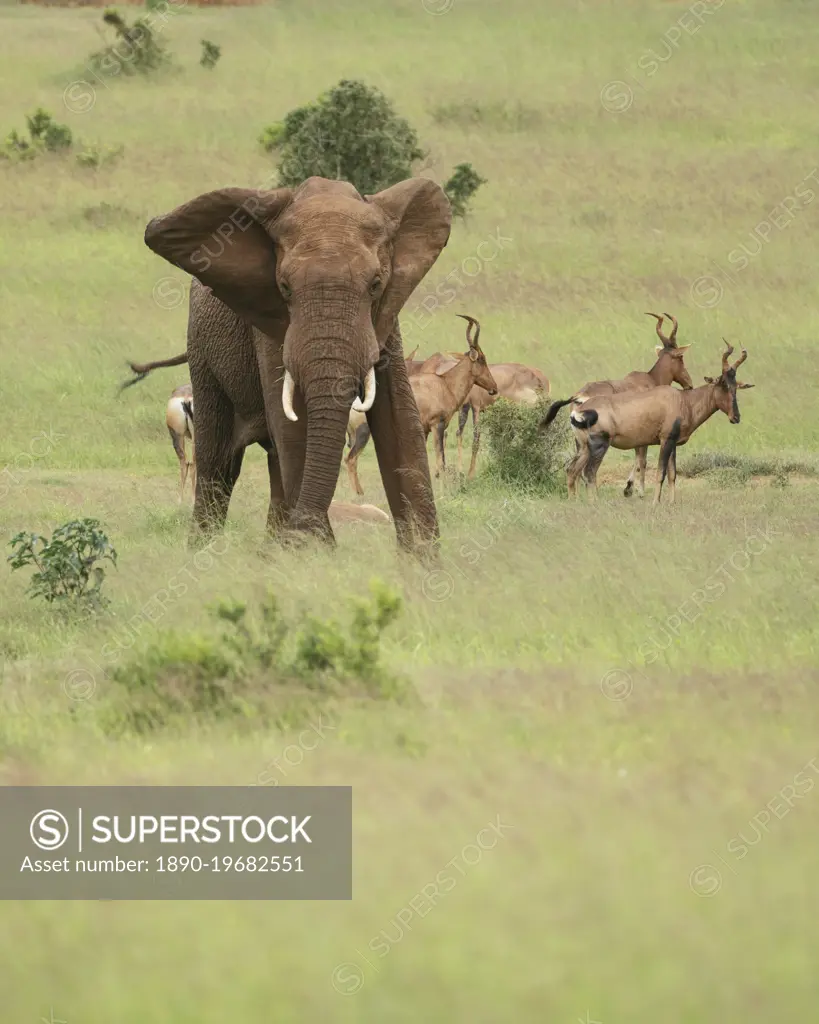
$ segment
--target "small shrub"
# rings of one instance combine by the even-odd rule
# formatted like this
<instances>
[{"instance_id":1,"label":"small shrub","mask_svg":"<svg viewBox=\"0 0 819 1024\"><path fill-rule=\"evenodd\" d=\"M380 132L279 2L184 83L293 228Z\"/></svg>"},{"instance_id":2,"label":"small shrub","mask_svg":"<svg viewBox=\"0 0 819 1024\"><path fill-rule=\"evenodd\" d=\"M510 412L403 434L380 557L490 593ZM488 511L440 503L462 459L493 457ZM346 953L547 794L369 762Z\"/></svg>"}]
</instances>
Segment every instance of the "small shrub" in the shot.
<instances>
[{"instance_id":1,"label":"small shrub","mask_svg":"<svg viewBox=\"0 0 819 1024\"><path fill-rule=\"evenodd\" d=\"M100 593L106 570L98 563L110 560L116 567L117 555L97 519L86 518L68 522L57 528L49 541L37 534L21 532L11 539L12 554L7 558L13 571L32 564L39 570L33 574L29 587L30 596L43 596L47 602L71 602L89 608L98 609L109 603Z\"/></svg>"},{"instance_id":2,"label":"small shrub","mask_svg":"<svg viewBox=\"0 0 819 1024\"><path fill-rule=\"evenodd\" d=\"M208 40L201 40L202 52L199 63L202 67L213 70L221 56L221 48L217 45Z\"/></svg>"},{"instance_id":3,"label":"small shrub","mask_svg":"<svg viewBox=\"0 0 819 1024\"><path fill-rule=\"evenodd\" d=\"M138 733L147 732L163 726L177 716L198 714L222 717L244 713L246 705L235 693L236 667L218 639L170 631L164 633L139 656L114 670L111 677L127 692L127 703L120 722Z\"/></svg>"},{"instance_id":4,"label":"small shrub","mask_svg":"<svg viewBox=\"0 0 819 1024\"><path fill-rule=\"evenodd\" d=\"M195 714L206 717L252 717L264 711L271 683L294 684L326 696L360 684L368 696L400 700L406 692L402 681L389 675L381 662L381 635L401 611L401 597L377 582L371 584L371 598L355 600L352 619L346 628L334 620L323 620L306 614L292 622L283 616L272 593L252 615L243 602L222 601L211 611L222 624L222 633L210 636L168 632L114 672L113 679L123 688L125 699L110 709L110 728L128 728L143 732L168 725L180 716Z\"/></svg>"},{"instance_id":5,"label":"small shrub","mask_svg":"<svg viewBox=\"0 0 819 1024\"><path fill-rule=\"evenodd\" d=\"M396 681L388 677L380 663L380 646L381 634L400 613L402 603L399 596L382 585L374 582L371 586L371 599L355 599L353 619L346 634L335 620L319 620L309 615L298 635L293 667L297 675L309 679L325 676L338 680L351 679L361 681L372 695L397 695Z\"/></svg>"},{"instance_id":6,"label":"small shrub","mask_svg":"<svg viewBox=\"0 0 819 1024\"><path fill-rule=\"evenodd\" d=\"M482 415L482 433L486 440L488 452L485 473L505 485L540 492L551 492L563 489L565 464L570 445L568 422L557 418L546 431L540 431L540 424L552 402L544 396L531 406L524 405L500 399Z\"/></svg>"},{"instance_id":7,"label":"small shrub","mask_svg":"<svg viewBox=\"0 0 819 1024\"><path fill-rule=\"evenodd\" d=\"M79 165L85 168L96 170L113 163L120 158L124 151L124 146L105 146L101 147L93 144L86 144L81 151L76 154L76 160Z\"/></svg>"},{"instance_id":8,"label":"small shrub","mask_svg":"<svg viewBox=\"0 0 819 1024\"><path fill-rule=\"evenodd\" d=\"M114 42L103 49L92 54L89 59L90 68L100 74L116 75L121 73L127 76L138 74L150 74L170 65L171 57L164 45L156 37L150 23L150 18L139 17L130 26L114 8L107 8L103 14L103 22L114 30L116 38Z\"/></svg>"},{"instance_id":9,"label":"small shrub","mask_svg":"<svg viewBox=\"0 0 819 1024\"><path fill-rule=\"evenodd\" d=\"M452 207L453 215L457 217L464 217L468 211L469 201L481 185L486 183L487 179L481 177L469 163L463 163L456 166L453 174L444 185L443 188L449 199Z\"/></svg>"},{"instance_id":10,"label":"small shrub","mask_svg":"<svg viewBox=\"0 0 819 1024\"><path fill-rule=\"evenodd\" d=\"M32 115L26 117L29 133L34 143L40 143L47 150L53 152L70 148L72 144L72 134L68 126L56 123L50 114L41 107Z\"/></svg>"},{"instance_id":11,"label":"small shrub","mask_svg":"<svg viewBox=\"0 0 819 1024\"><path fill-rule=\"evenodd\" d=\"M362 195L376 193L412 176L414 164L427 156L419 144L418 135L405 118L399 116L383 93L359 81L343 80L314 102L290 111L283 120L265 127L259 137L259 144L268 152L279 154L278 173L280 185L295 187L311 175L351 182ZM468 163L457 165L445 188L457 216L463 216L469 199L484 181Z\"/></svg>"},{"instance_id":12,"label":"small shrub","mask_svg":"<svg viewBox=\"0 0 819 1024\"><path fill-rule=\"evenodd\" d=\"M72 134L67 125L57 123L45 109L39 108L31 115L27 115L26 119L29 136L27 140L14 129L6 138L0 151L0 155L8 159L29 160L45 152L58 153L70 149L73 142Z\"/></svg>"}]
</instances>

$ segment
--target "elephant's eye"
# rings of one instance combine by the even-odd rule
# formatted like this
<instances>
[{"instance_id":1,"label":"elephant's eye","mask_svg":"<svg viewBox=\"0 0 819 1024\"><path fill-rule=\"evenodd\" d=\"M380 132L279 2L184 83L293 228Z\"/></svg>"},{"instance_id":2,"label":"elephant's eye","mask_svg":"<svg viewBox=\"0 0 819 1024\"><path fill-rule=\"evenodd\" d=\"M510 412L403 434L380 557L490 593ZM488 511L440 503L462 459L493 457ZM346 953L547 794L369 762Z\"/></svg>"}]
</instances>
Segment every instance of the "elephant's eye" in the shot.
<instances>
[{"instance_id":1,"label":"elephant's eye","mask_svg":"<svg viewBox=\"0 0 819 1024\"><path fill-rule=\"evenodd\" d=\"M279 289L283 298L288 302L292 296L292 290L289 285L285 281L281 281L279 285Z\"/></svg>"},{"instance_id":2,"label":"elephant's eye","mask_svg":"<svg viewBox=\"0 0 819 1024\"><path fill-rule=\"evenodd\" d=\"M374 278L369 287L369 293L373 296L377 295L381 288L382 282L380 277Z\"/></svg>"}]
</instances>

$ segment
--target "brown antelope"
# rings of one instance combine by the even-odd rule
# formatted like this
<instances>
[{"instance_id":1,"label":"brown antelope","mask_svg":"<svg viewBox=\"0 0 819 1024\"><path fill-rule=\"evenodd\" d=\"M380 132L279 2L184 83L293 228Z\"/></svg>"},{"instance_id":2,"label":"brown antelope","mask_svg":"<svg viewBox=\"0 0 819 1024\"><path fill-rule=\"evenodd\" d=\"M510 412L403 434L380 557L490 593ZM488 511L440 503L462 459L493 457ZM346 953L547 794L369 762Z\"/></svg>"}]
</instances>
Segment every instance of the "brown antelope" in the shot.
<instances>
[{"instance_id":1,"label":"brown antelope","mask_svg":"<svg viewBox=\"0 0 819 1024\"><path fill-rule=\"evenodd\" d=\"M188 383L177 388L173 391L166 408L166 422L175 452L179 460L180 468L180 487L179 502L182 504L185 484L189 474L191 478L191 489L194 496L196 487L195 444L194 439L192 386ZM190 459L186 457L185 440L191 440Z\"/></svg>"},{"instance_id":2,"label":"brown antelope","mask_svg":"<svg viewBox=\"0 0 819 1024\"><path fill-rule=\"evenodd\" d=\"M427 438L434 425L437 429L436 440L437 477L441 466L445 466L445 457L441 449L447 424L457 410L457 405L446 414L454 395L459 393L463 385L468 384L467 390L484 390L491 395L496 395L497 388L478 343L480 323L470 316L457 314L468 322L467 333L468 350L464 355L436 353L424 360L413 360L415 351L405 361L412 388ZM365 418L353 406L348 423L348 443L350 450L345 460L351 485L358 495L364 494L357 473L357 460L371 435ZM473 326L477 329L474 341L470 338ZM435 380L445 382L436 385ZM446 423L441 426L443 417Z\"/></svg>"},{"instance_id":3,"label":"brown antelope","mask_svg":"<svg viewBox=\"0 0 819 1024\"><path fill-rule=\"evenodd\" d=\"M580 450L567 473L569 494L576 495L576 479L588 466L595 496L597 496L597 471L609 447L625 450L660 445L655 491L654 504L659 504L664 479L668 473L671 502L675 500L676 464L676 448L687 443L692 434L717 411L722 411L733 425L741 422L736 391L755 386L736 382L736 371L748 356L744 347L740 357L732 366L728 360L734 349L726 340L726 350L722 355L722 371L718 378L705 377L706 385L683 391L664 384L643 392L630 392L592 398L570 413L570 422Z\"/></svg>"},{"instance_id":4,"label":"brown antelope","mask_svg":"<svg viewBox=\"0 0 819 1024\"><path fill-rule=\"evenodd\" d=\"M446 468L444 443L446 427L451 419L464 405L474 385L484 389L492 396L497 395L497 385L479 345L480 323L470 315L457 314L467 321L466 338L469 349L449 369L430 372L420 372L410 377L410 381L426 437L435 429L436 467L436 477ZM471 335L474 326L475 332L474 340Z\"/></svg>"},{"instance_id":5,"label":"brown antelope","mask_svg":"<svg viewBox=\"0 0 819 1024\"><path fill-rule=\"evenodd\" d=\"M331 522L334 526L343 523L356 523L360 522L367 523L388 524L392 521L390 515L376 506L369 504L357 504L333 501L329 507L328 514Z\"/></svg>"},{"instance_id":6,"label":"brown antelope","mask_svg":"<svg viewBox=\"0 0 819 1024\"><path fill-rule=\"evenodd\" d=\"M562 407L570 404L577 409L592 398L630 392L641 392L660 386L668 386L675 382L685 390L693 389L693 383L684 363L684 353L691 345L678 346L676 340L678 325L676 318L670 314L664 314L674 325L669 337L662 333L664 317L656 313L646 313L657 320L656 331L662 344L656 347L657 358L653 367L647 372L633 371L621 379L598 381L588 383L567 400L556 402L551 405L541 425L541 429L546 429ZM623 493L629 497L633 490L635 472L639 471L639 489L640 497L644 496L647 453L645 446L635 450L635 461ZM584 481L587 485L591 480L590 475L584 474Z\"/></svg>"},{"instance_id":7,"label":"brown antelope","mask_svg":"<svg viewBox=\"0 0 819 1024\"><path fill-rule=\"evenodd\" d=\"M548 395L550 391L550 381L539 369L516 363L488 364L497 385L497 391L494 395L477 385L472 387L467 401L460 410L457 436L457 449L458 471L462 472L462 447L463 433L471 409L473 428L472 451L468 479L474 477L480 442L480 414L501 398L524 404L534 404L542 394ZM454 359L439 362L435 372L439 374L446 372L454 363Z\"/></svg>"}]
</instances>

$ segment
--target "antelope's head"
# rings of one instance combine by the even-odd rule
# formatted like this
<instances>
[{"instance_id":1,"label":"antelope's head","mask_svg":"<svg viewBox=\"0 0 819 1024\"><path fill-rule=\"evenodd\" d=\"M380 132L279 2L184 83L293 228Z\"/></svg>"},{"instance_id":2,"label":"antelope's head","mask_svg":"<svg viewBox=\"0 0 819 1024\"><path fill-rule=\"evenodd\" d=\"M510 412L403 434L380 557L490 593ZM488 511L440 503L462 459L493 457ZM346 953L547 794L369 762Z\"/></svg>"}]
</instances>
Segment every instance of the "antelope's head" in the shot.
<instances>
[{"instance_id":1,"label":"antelope's head","mask_svg":"<svg viewBox=\"0 0 819 1024\"><path fill-rule=\"evenodd\" d=\"M668 366L672 381L685 390L693 389L693 382L684 363L684 353L690 346L678 346L676 341L678 322L675 317L669 314L646 313L657 320L656 331L662 344L655 348L659 361L668 360ZM670 335L666 336L662 331L664 317L668 318L673 325Z\"/></svg>"},{"instance_id":2,"label":"antelope's head","mask_svg":"<svg viewBox=\"0 0 819 1024\"><path fill-rule=\"evenodd\" d=\"M727 348L722 354L722 372L718 378L704 377L706 382L714 387L718 408L728 416L730 423L737 424L741 421L736 394L738 390L752 388L753 384L738 383L736 379L736 370L747 358L747 351L743 348L738 360L730 365L729 358L735 349L723 338Z\"/></svg>"},{"instance_id":3,"label":"antelope's head","mask_svg":"<svg viewBox=\"0 0 819 1024\"><path fill-rule=\"evenodd\" d=\"M486 390L491 397L497 394L497 385L492 375L484 354L479 346L480 324L475 318L462 314L456 314L467 321L466 338L468 345L468 356L472 365L473 383ZM474 326L475 332L474 340L471 333Z\"/></svg>"}]
</instances>

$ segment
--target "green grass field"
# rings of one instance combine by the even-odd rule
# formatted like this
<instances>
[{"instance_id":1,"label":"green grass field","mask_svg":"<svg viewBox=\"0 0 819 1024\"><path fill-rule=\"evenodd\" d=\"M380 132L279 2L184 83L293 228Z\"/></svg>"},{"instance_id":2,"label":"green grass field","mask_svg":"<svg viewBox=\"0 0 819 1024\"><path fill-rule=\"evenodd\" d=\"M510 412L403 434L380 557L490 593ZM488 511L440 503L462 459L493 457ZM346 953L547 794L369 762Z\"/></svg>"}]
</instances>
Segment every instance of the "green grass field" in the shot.
<instances>
[{"instance_id":1,"label":"green grass field","mask_svg":"<svg viewBox=\"0 0 819 1024\"><path fill-rule=\"evenodd\" d=\"M42 105L86 144L125 147L119 161L93 172L60 155L0 167L4 229L0 235L0 535L49 530L77 515L100 517L121 558L106 582L112 612L90 623L26 598L26 574L0 570L0 782L18 784L341 784L354 786L354 898L351 903L7 902L0 913L2 1020L80 1024L220 1024L225 1021L498 1022L637 1024L814 1019L819 990L813 959L819 907L811 880L819 826L819 796L812 794L818 730L819 452L814 361L819 323L819 159L816 147L815 5L805 0L726 0L722 3L490 0L283 1L253 8L187 9L171 18L163 34L182 69L150 80L107 80L72 113L62 99L99 43L100 10L0 7L0 131L25 128L25 115ZM272 182L275 162L255 142L261 129L347 76L381 87L431 150L426 173L441 181L467 159L489 180L403 315L406 348L426 354L462 345L461 311L479 317L487 357L534 363L549 375L556 398L591 380L651 367L656 339L646 309L675 313L694 383L719 371L722 337L748 348L739 427L717 414L680 454L680 470L711 451L737 457L737 468L680 477L675 507L621 497L629 456L608 455L600 504L506 493L488 480L439 482L443 567L430 573L398 556L391 527L339 527L336 552L263 549L267 489L264 453L251 449L231 506L225 554L194 566L185 542L189 510L177 504L178 467L163 423L166 398L187 372L162 371L116 398L129 359L167 358L185 347L187 281L142 244L146 221L211 188ZM286 613L341 617L373 576L402 593L404 610L384 638L384 663L413 684L416 702L297 696L259 675L279 710L255 723L191 718L180 728L113 736L102 724L115 687L111 672L171 630L207 634L218 597L257 602L271 585ZM307 721L332 723L323 742L279 778L272 766ZM157 623L138 618L147 601L183 570L195 578ZM453 889L419 914L411 901L453 861L462 866ZM366 501L386 506L371 445L359 462ZM511 827L470 867L462 853L496 819ZM461 275L456 298L427 315L422 304L453 271ZM220 44L224 56L212 73L197 66L202 37ZM474 259L481 242L501 236L493 260ZM336 498L355 501L343 471Z\"/></svg>"}]
</instances>

